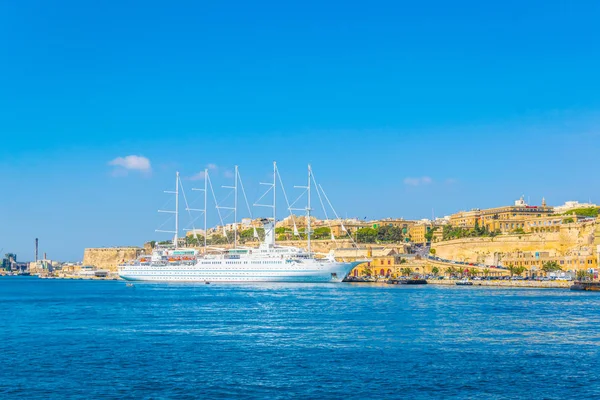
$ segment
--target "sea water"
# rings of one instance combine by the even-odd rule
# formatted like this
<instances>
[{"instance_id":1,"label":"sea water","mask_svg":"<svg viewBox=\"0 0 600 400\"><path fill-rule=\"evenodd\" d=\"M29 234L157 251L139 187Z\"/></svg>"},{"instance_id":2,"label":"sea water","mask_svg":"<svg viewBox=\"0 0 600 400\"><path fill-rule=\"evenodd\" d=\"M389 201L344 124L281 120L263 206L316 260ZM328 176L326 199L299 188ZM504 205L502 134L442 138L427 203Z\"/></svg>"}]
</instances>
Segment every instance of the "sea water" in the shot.
<instances>
[{"instance_id":1,"label":"sea water","mask_svg":"<svg viewBox=\"0 0 600 400\"><path fill-rule=\"evenodd\" d=\"M120 281L81 281L1 277L0 282L0 398L313 398L318 399L423 398L530 398L535 399L600 398L600 294L559 289L516 289L477 287L409 286L358 284L186 284L136 283L133 288Z\"/></svg>"}]
</instances>

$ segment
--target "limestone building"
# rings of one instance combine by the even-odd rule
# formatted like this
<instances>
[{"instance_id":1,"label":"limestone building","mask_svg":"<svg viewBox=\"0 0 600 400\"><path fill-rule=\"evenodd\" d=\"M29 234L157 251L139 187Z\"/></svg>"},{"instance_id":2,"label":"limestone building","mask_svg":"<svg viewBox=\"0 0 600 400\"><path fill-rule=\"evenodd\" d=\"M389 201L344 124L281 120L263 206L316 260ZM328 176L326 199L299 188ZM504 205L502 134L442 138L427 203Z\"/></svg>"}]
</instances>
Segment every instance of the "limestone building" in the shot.
<instances>
[{"instance_id":1,"label":"limestone building","mask_svg":"<svg viewBox=\"0 0 600 400\"><path fill-rule=\"evenodd\" d=\"M508 206L485 209L474 209L468 212L462 211L450 216L450 224L455 227L460 227L470 229L474 228L477 223L480 227L484 227L491 231L499 231L503 233L510 233L519 229L525 230L526 226L526 221L532 218L538 218L551 215L554 211L553 207L547 206L544 199L541 206L532 206L527 204L522 197L512 206Z\"/></svg>"}]
</instances>

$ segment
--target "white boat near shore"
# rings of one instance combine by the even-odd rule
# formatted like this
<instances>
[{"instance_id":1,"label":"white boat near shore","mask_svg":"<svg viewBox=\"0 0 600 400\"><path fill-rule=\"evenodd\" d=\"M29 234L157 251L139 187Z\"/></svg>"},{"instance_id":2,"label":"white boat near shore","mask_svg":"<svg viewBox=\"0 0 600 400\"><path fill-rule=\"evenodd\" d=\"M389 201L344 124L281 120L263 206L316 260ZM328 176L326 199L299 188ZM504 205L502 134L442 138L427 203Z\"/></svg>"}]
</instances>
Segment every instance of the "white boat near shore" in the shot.
<instances>
[{"instance_id":1,"label":"white boat near shore","mask_svg":"<svg viewBox=\"0 0 600 400\"><path fill-rule=\"evenodd\" d=\"M278 246L275 242L275 192L277 171L275 162L272 187L273 195L273 218L263 219L265 238L258 248L238 247L228 250L215 251L211 253L206 245L202 255L197 249L177 248L178 216L178 204L175 211L176 219L175 239L172 246L157 246L150 256L146 255L119 266L119 277L131 281L161 281L170 282L174 281L201 282L340 282L358 265L368 260L348 262L335 260L332 252L319 259L310 251L310 235L308 235L308 251L296 247ZM306 208L308 225L306 230L310 233L310 189L314 178L309 165L308 186L304 187L308 192L308 204ZM178 200L180 181L177 175L177 186L174 193ZM237 190L237 167L236 169L236 192ZM205 196L208 189L205 182ZM206 177L209 171L205 171Z\"/></svg>"},{"instance_id":2,"label":"white boat near shore","mask_svg":"<svg viewBox=\"0 0 600 400\"><path fill-rule=\"evenodd\" d=\"M463 279L456 281L456 285L465 286L472 286L473 284L473 282L467 278L463 278Z\"/></svg>"}]
</instances>

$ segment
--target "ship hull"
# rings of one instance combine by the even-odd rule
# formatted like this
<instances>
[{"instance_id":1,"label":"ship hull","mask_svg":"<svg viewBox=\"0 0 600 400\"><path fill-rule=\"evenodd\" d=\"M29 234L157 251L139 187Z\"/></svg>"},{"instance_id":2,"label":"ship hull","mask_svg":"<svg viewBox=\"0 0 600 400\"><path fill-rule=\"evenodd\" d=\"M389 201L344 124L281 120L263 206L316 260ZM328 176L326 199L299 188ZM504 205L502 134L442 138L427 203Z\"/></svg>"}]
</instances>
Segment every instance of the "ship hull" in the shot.
<instances>
[{"instance_id":1,"label":"ship hull","mask_svg":"<svg viewBox=\"0 0 600 400\"><path fill-rule=\"evenodd\" d=\"M289 266L267 265L262 265L258 268L246 268L242 266L238 268L232 268L228 265L219 265L220 263L209 265L198 264L189 266L145 266L141 265L123 266L119 267L119 276L123 279L130 281L181 282L304 282L308 283L331 282L341 282L359 262L335 262L333 263L318 263L310 265L293 265Z\"/></svg>"}]
</instances>

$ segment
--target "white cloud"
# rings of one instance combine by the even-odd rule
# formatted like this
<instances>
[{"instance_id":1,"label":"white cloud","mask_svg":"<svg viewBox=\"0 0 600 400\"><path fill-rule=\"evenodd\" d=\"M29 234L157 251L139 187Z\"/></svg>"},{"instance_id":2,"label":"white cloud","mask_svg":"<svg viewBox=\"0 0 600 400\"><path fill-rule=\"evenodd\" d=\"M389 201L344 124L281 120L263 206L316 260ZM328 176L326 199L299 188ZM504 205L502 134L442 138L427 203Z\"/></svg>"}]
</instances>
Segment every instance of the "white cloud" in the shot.
<instances>
[{"instance_id":1,"label":"white cloud","mask_svg":"<svg viewBox=\"0 0 600 400\"><path fill-rule=\"evenodd\" d=\"M189 177L188 179L193 181L200 180L204 180L206 177L206 173L205 171L201 171ZM210 171L214 171L218 169L217 165L213 163L210 163L206 165L206 169Z\"/></svg>"},{"instance_id":2,"label":"white cloud","mask_svg":"<svg viewBox=\"0 0 600 400\"><path fill-rule=\"evenodd\" d=\"M118 175L126 175L126 171L137 171L147 173L151 172L151 163L149 159L145 157L141 156L133 155L129 155L124 157L118 157L110 161L108 165L116 167L115 172Z\"/></svg>"},{"instance_id":3,"label":"white cloud","mask_svg":"<svg viewBox=\"0 0 600 400\"><path fill-rule=\"evenodd\" d=\"M234 173L232 171L228 170L226 170L225 172L224 170L223 176L226 178L232 178L234 177Z\"/></svg>"},{"instance_id":4,"label":"white cloud","mask_svg":"<svg viewBox=\"0 0 600 400\"><path fill-rule=\"evenodd\" d=\"M458 180L453 178L449 178L445 180L445 183L448 185L453 185L459 182L458 181Z\"/></svg>"},{"instance_id":5,"label":"white cloud","mask_svg":"<svg viewBox=\"0 0 600 400\"><path fill-rule=\"evenodd\" d=\"M409 177L405 178L403 182L404 182L405 185L413 186L426 185L430 184L433 182L432 178L431 178L427 176L422 176L424 177Z\"/></svg>"},{"instance_id":6,"label":"white cloud","mask_svg":"<svg viewBox=\"0 0 600 400\"><path fill-rule=\"evenodd\" d=\"M195 181L198 180L203 180L206 178L206 174L205 171L202 171L195 174L190 177L189 176L189 180Z\"/></svg>"}]
</instances>

